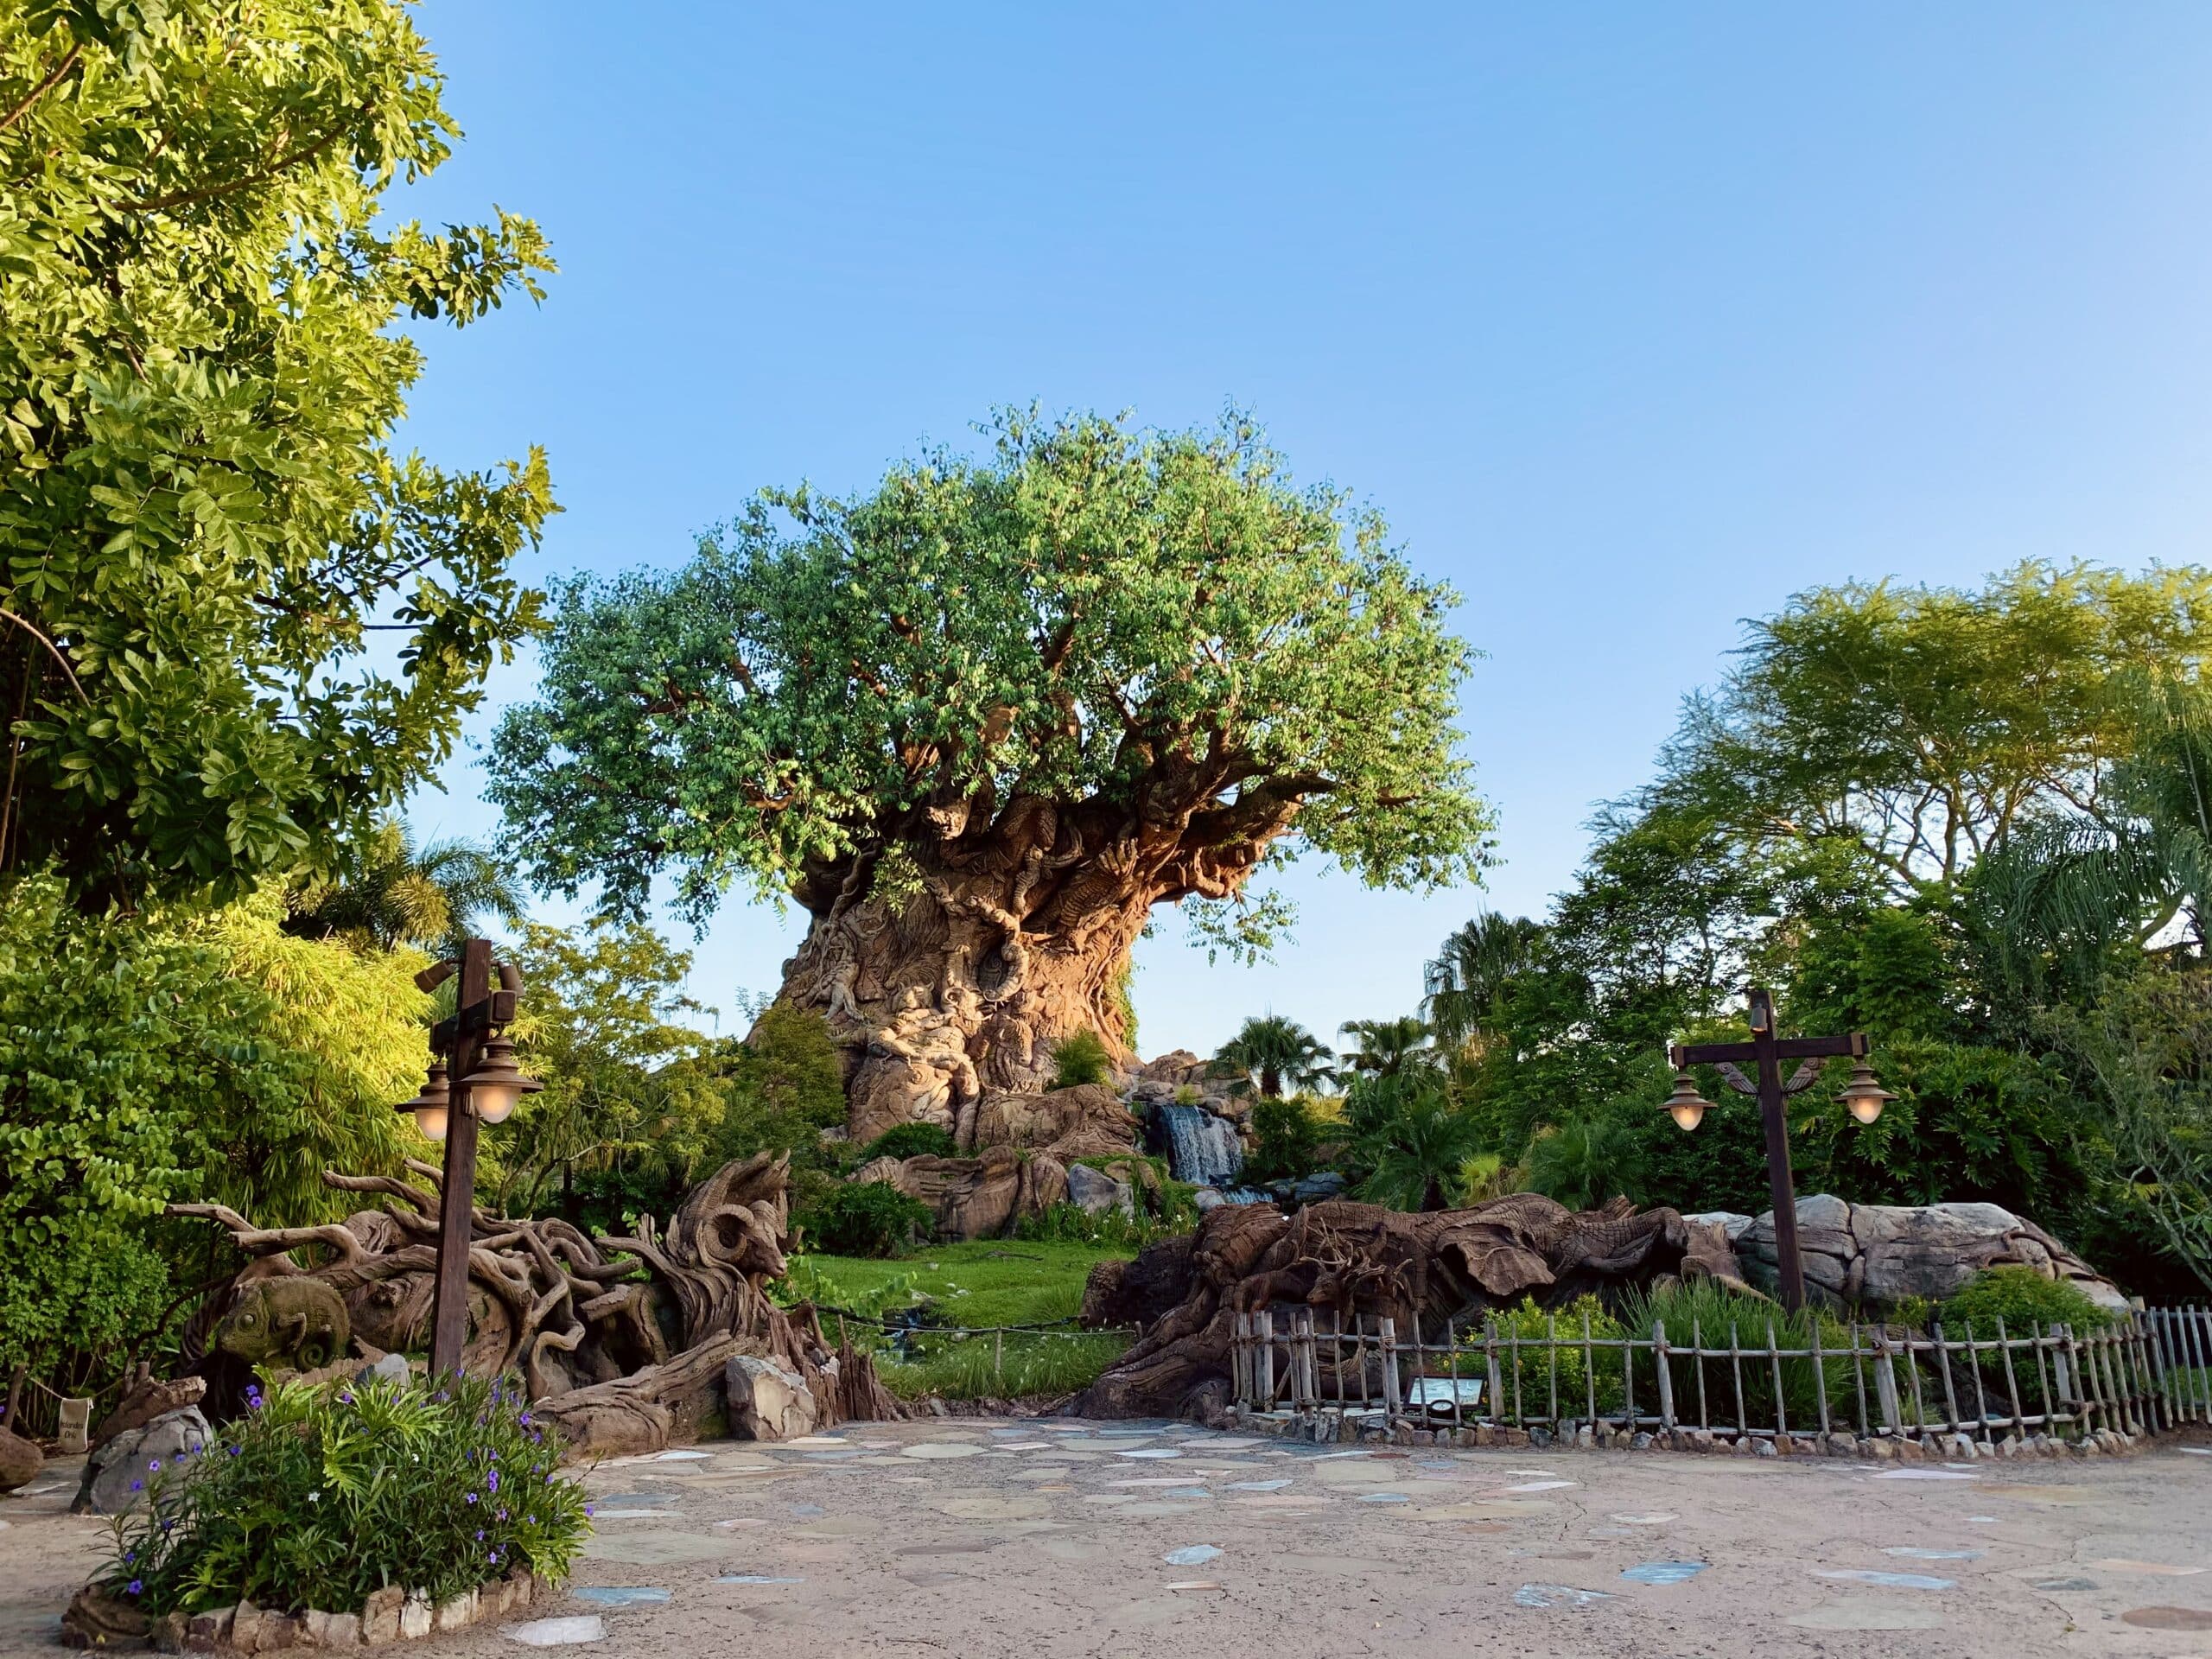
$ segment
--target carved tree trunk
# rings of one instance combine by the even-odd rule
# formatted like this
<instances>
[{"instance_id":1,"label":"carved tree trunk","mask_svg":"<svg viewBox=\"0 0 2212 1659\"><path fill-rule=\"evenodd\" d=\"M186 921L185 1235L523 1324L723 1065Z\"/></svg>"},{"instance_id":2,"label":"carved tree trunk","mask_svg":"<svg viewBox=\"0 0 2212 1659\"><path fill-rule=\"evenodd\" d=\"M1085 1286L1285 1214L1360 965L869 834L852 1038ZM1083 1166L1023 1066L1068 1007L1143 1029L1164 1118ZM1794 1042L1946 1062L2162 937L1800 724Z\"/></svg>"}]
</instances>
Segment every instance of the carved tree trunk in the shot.
<instances>
[{"instance_id":1,"label":"carved tree trunk","mask_svg":"<svg viewBox=\"0 0 2212 1659\"><path fill-rule=\"evenodd\" d=\"M1154 776L1137 804L1122 808L1095 800L1071 806L1023 797L994 815L986 798L915 813L891 842L895 857L874 849L812 868L793 891L814 915L807 940L786 964L782 1001L823 1014L846 1053L850 1134L865 1141L902 1122L931 1122L954 1131L983 1090L1039 1089L1051 1078L1053 1046L1079 1031L1094 1031L1119 1058L1131 1058L1119 988L1152 906L1191 896L1231 897L1274 837L1288 828L1298 804L1281 783L1261 786L1220 805L1221 769L1198 766Z\"/></svg>"}]
</instances>

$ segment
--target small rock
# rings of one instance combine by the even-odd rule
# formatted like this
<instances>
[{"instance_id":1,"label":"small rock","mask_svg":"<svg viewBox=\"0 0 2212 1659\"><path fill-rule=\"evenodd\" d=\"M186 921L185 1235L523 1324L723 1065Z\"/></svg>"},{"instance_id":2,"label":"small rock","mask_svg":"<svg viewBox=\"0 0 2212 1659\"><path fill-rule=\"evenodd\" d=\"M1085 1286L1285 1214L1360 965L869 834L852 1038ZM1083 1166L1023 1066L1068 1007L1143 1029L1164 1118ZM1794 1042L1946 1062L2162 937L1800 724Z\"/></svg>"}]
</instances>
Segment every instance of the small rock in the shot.
<instances>
[{"instance_id":1,"label":"small rock","mask_svg":"<svg viewBox=\"0 0 2212 1659\"><path fill-rule=\"evenodd\" d=\"M1771 1441L1766 1440L1755 1438L1752 1441L1752 1454L1756 1457L1773 1458L1780 1455Z\"/></svg>"},{"instance_id":2,"label":"small rock","mask_svg":"<svg viewBox=\"0 0 2212 1659\"><path fill-rule=\"evenodd\" d=\"M594 1643L605 1639L606 1631L602 1620L596 1615L547 1618L505 1627L502 1633L509 1639L524 1645L542 1648Z\"/></svg>"},{"instance_id":3,"label":"small rock","mask_svg":"<svg viewBox=\"0 0 2212 1659\"><path fill-rule=\"evenodd\" d=\"M332 1613L317 1610L310 1610L303 1615L303 1634L307 1646L321 1649L340 1649L357 1647L360 1643L361 1622L359 1613Z\"/></svg>"},{"instance_id":4,"label":"small rock","mask_svg":"<svg viewBox=\"0 0 2212 1659\"><path fill-rule=\"evenodd\" d=\"M403 1640L418 1639L431 1633L434 1627L434 1610L426 1595L413 1592L408 1595L401 1605L399 1616L399 1634Z\"/></svg>"},{"instance_id":5,"label":"small rock","mask_svg":"<svg viewBox=\"0 0 2212 1659\"><path fill-rule=\"evenodd\" d=\"M479 1592L472 1589L438 1605L434 1614L434 1629L440 1632L449 1632L465 1628L474 1621L478 1611Z\"/></svg>"},{"instance_id":6,"label":"small rock","mask_svg":"<svg viewBox=\"0 0 2212 1659\"><path fill-rule=\"evenodd\" d=\"M41 1472L44 1459L42 1449L35 1442L4 1428L0 1428L0 1491L10 1491L26 1484Z\"/></svg>"},{"instance_id":7,"label":"small rock","mask_svg":"<svg viewBox=\"0 0 2212 1659\"><path fill-rule=\"evenodd\" d=\"M1640 1451L1648 1449L1653 1445L1653 1437L1647 1432L1639 1431L1631 1435L1629 1444L1630 1450Z\"/></svg>"},{"instance_id":8,"label":"small rock","mask_svg":"<svg viewBox=\"0 0 2212 1659\"><path fill-rule=\"evenodd\" d=\"M361 1639L365 1645L382 1645L399 1639L401 1614L405 1598L404 1590L398 1586L387 1586L372 1592L366 1599L361 1614Z\"/></svg>"},{"instance_id":9,"label":"small rock","mask_svg":"<svg viewBox=\"0 0 2212 1659\"><path fill-rule=\"evenodd\" d=\"M242 1599L234 1609L228 1640L237 1651L250 1653L259 1649L262 1626L266 1616L262 1609L249 1599Z\"/></svg>"},{"instance_id":10,"label":"small rock","mask_svg":"<svg viewBox=\"0 0 2212 1659\"><path fill-rule=\"evenodd\" d=\"M184 1645L190 1651L212 1651L229 1643L234 1609L226 1608L194 1615L188 1622Z\"/></svg>"},{"instance_id":11,"label":"small rock","mask_svg":"<svg viewBox=\"0 0 2212 1659\"><path fill-rule=\"evenodd\" d=\"M143 1503L145 1489L156 1476L155 1464L168 1469L182 1456L199 1456L211 1439L212 1430L195 1405L163 1414L137 1428L118 1434L94 1451L87 1460L74 1507L75 1512L118 1516Z\"/></svg>"},{"instance_id":12,"label":"small rock","mask_svg":"<svg viewBox=\"0 0 2212 1659\"><path fill-rule=\"evenodd\" d=\"M255 1649L255 1652L267 1652L288 1649L299 1645L303 1622L296 1616L264 1611L261 1619L259 1634Z\"/></svg>"},{"instance_id":13,"label":"small rock","mask_svg":"<svg viewBox=\"0 0 2212 1659\"><path fill-rule=\"evenodd\" d=\"M410 1369L404 1353L391 1352L365 1367L357 1374L356 1381L367 1382L379 1380L404 1383L410 1378Z\"/></svg>"},{"instance_id":14,"label":"small rock","mask_svg":"<svg viewBox=\"0 0 2212 1659\"><path fill-rule=\"evenodd\" d=\"M741 1354L731 1357L724 1370L730 1429L740 1438L766 1441L789 1440L812 1433L817 1422L817 1403L803 1376L772 1359Z\"/></svg>"}]
</instances>

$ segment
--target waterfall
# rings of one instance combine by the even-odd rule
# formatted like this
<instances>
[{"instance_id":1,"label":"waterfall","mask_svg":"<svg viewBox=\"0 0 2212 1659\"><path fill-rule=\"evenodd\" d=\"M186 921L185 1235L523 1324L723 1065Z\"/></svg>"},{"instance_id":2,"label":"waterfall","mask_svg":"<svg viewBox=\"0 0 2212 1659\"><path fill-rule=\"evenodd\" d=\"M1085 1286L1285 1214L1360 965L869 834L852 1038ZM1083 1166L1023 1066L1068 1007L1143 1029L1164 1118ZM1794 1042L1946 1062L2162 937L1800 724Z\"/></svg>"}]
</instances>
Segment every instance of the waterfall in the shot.
<instances>
[{"instance_id":1,"label":"waterfall","mask_svg":"<svg viewBox=\"0 0 2212 1659\"><path fill-rule=\"evenodd\" d=\"M1238 1136L1230 1124L1198 1107L1161 1103L1152 1109L1156 1139L1162 1143L1173 1178L1179 1180L1220 1189L1230 1187L1242 1166L1242 1149Z\"/></svg>"}]
</instances>

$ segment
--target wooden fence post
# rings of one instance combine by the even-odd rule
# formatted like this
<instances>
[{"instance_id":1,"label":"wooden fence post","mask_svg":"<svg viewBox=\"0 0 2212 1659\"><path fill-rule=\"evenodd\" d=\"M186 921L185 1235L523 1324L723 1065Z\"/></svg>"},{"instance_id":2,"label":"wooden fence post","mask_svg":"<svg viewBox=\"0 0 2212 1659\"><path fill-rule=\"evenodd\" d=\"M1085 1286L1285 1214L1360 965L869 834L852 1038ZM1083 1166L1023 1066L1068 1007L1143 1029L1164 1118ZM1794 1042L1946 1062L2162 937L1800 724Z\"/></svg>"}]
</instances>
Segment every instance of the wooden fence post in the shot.
<instances>
[{"instance_id":1,"label":"wooden fence post","mask_svg":"<svg viewBox=\"0 0 2212 1659\"><path fill-rule=\"evenodd\" d=\"M1662 1432L1672 1430L1675 1426L1669 1351L1662 1320L1655 1320L1653 1326L1653 1344Z\"/></svg>"},{"instance_id":2,"label":"wooden fence post","mask_svg":"<svg viewBox=\"0 0 2212 1659\"><path fill-rule=\"evenodd\" d=\"M1902 1438L1904 1431L1902 1409L1894 1369L1892 1347L1887 1332L1885 1328L1874 1337L1873 1353L1878 1409L1881 1421L1878 1427L1886 1427Z\"/></svg>"},{"instance_id":3,"label":"wooden fence post","mask_svg":"<svg viewBox=\"0 0 2212 1659\"><path fill-rule=\"evenodd\" d=\"M1395 1319L1385 1317L1379 1319L1379 1339L1382 1356L1385 1415L1386 1423L1395 1421L1398 1417L1403 1399L1400 1392Z\"/></svg>"}]
</instances>

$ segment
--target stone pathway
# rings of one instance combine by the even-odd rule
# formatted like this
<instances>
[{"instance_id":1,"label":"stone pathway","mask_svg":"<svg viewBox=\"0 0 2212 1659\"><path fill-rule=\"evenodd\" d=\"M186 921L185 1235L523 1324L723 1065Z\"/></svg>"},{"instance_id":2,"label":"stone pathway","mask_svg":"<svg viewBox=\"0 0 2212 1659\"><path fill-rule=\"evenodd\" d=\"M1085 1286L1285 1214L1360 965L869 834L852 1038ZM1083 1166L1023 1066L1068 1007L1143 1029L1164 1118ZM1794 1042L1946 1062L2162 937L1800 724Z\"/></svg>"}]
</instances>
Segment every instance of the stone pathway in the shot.
<instances>
[{"instance_id":1,"label":"stone pathway","mask_svg":"<svg viewBox=\"0 0 2212 1659\"><path fill-rule=\"evenodd\" d=\"M1221 1656L1316 1650L1344 1655L1782 1656L1873 1652L1861 1632L1909 1631L1915 1656L2200 1656L2212 1649L2212 1481L2180 1448L2114 1461L1944 1470L1957 1479L1897 1482L1879 1465L1623 1453L1326 1449L1196 1431L1189 1425L937 1420L859 1426L782 1446L721 1444L688 1456L608 1462L588 1473L597 1528L566 1598L539 1604L526 1628L481 1629L397 1649L414 1659L488 1659L542 1645L608 1656L783 1655ZM74 1472L54 1465L29 1494L0 1501L0 1653L45 1652L66 1597L98 1560L104 1524L65 1516Z\"/></svg>"}]
</instances>

